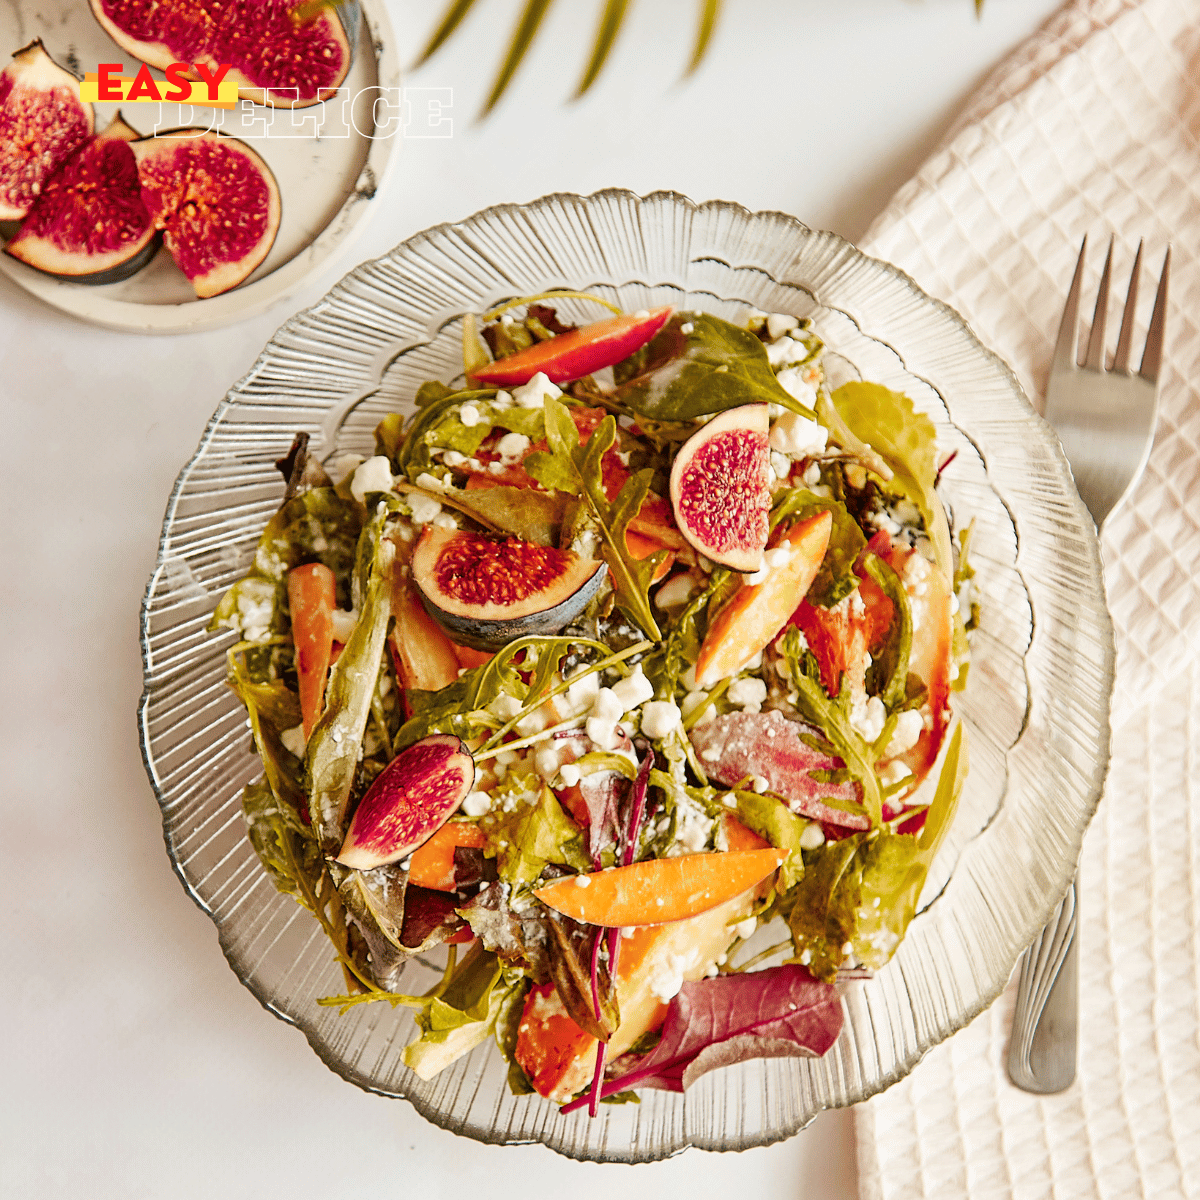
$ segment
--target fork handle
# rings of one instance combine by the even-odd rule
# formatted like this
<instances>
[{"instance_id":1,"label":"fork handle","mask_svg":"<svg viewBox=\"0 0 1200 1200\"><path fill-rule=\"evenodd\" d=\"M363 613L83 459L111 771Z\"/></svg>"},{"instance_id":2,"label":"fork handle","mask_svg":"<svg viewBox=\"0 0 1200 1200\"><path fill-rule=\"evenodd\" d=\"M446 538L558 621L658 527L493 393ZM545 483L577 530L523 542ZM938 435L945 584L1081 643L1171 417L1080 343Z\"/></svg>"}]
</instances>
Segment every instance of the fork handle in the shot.
<instances>
[{"instance_id":1,"label":"fork handle","mask_svg":"<svg viewBox=\"0 0 1200 1200\"><path fill-rule=\"evenodd\" d=\"M1055 913L1023 957L1007 1062L1010 1080L1023 1090L1044 1094L1058 1093L1070 1086L1076 1076L1078 1008L1077 927L1078 883L1074 881Z\"/></svg>"}]
</instances>

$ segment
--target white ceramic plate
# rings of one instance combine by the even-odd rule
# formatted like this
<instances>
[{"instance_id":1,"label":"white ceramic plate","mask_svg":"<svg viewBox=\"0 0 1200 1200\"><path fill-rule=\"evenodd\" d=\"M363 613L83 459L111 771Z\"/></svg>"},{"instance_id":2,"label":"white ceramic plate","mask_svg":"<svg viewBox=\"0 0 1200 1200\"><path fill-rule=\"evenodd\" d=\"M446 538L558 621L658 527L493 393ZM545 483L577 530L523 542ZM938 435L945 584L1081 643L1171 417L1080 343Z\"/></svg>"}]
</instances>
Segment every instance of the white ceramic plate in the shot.
<instances>
[{"instance_id":1,"label":"white ceramic plate","mask_svg":"<svg viewBox=\"0 0 1200 1200\"><path fill-rule=\"evenodd\" d=\"M352 111L344 110L342 97L295 113L246 104L228 111L174 104L134 103L121 107L126 120L141 133L220 121L220 129L251 144L276 174L282 197L282 222L270 254L245 284L220 296L199 300L164 248L142 271L119 283L92 286L58 280L0 253L0 271L46 302L87 321L119 330L168 333L201 330L255 315L292 292L360 227L396 150L399 122L390 109L381 108L380 136L363 135L374 129L372 88L399 89L399 69L384 0L359 0L362 14L352 67L344 86L347 96L358 98ZM102 62L123 62L128 76L140 65L119 49L95 20L86 0L8 0L0 6L0 59L39 36L53 59L81 77ZM107 125L118 104L96 104L98 131Z\"/></svg>"},{"instance_id":2,"label":"white ceramic plate","mask_svg":"<svg viewBox=\"0 0 1200 1200\"><path fill-rule=\"evenodd\" d=\"M353 272L320 303L289 321L218 409L171 499L142 618L145 688L140 719L147 768L161 804L167 845L181 880L214 921L232 968L268 1009L297 1026L330 1068L367 1090L407 1098L434 1123L486 1142L539 1141L573 1157L617 1161L660 1159L686 1146L737 1150L790 1136L822 1109L855 1103L904 1076L927 1050L966 1023L1000 992L1020 951L1067 887L1106 770L1113 649L1095 534L1053 432L1034 412L1007 367L982 347L955 313L922 293L909 278L833 235L812 232L791 218L661 193L646 198L614 191L495 208L417 236ZM982 612L967 687L955 702L970 737L971 770L958 814L931 874L920 913L890 965L846 994L846 1027L832 1051L820 1060L764 1059L713 1072L683 1096L647 1091L641 1103L564 1116L544 1099L508 1095L503 1059L487 1044L425 1084L409 1072L399 1056L414 1032L409 1013L374 1003L342 1016L316 1002L342 990L331 952L312 918L273 888L244 837L239 790L259 773L242 710L223 682L229 634L208 634L205 627L219 597L243 572L284 487L272 463L286 453L295 430L307 430L323 452L371 452L373 427L386 412L407 407L421 382L460 374L462 314L555 286L596 291L630 311L670 302L737 319L748 306L812 317L840 370L905 391L935 421L943 450L958 452L940 487L959 527L975 519L972 555ZM423 991L431 977L415 962L403 982L409 992ZM569 320L587 315L564 301Z\"/></svg>"}]
</instances>

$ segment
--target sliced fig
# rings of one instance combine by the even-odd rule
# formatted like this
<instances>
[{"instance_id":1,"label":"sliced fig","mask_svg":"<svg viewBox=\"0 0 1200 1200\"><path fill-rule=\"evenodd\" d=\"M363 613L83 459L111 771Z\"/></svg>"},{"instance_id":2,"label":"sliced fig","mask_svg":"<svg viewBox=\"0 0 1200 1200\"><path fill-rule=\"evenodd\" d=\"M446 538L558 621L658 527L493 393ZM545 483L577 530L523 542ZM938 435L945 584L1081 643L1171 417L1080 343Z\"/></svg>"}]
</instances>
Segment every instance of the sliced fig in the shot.
<instances>
[{"instance_id":1,"label":"sliced fig","mask_svg":"<svg viewBox=\"0 0 1200 1200\"><path fill-rule=\"evenodd\" d=\"M35 40L13 54L13 61L0 74L0 220L20 220L29 212L45 184L65 159L94 133L94 115L91 106L81 102L77 78L53 62L40 40Z\"/></svg>"},{"instance_id":2,"label":"sliced fig","mask_svg":"<svg viewBox=\"0 0 1200 1200\"><path fill-rule=\"evenodd\" d=\"M860 799L855 783L829 784L813 778L812 771L830 771L844 766L842 761L819 752L801 740L802 736L816 732L774 710L761 713L728 713L690 731L689 736L707 775L729 787L749 777L765 777L771 791L788 800L795 812L821 823L851 829L866 829L870 824L865 814L846 812L828 803L829 799L856 802Z\"/></svg>"},{"instance_id":3,"label":"sliced fig","mask_svg":"<svg viewBox=\"0 0 1200 1200\"><path fill-rule=\"evenodd\" d=\"M743 572L754 572L760 567L769 529L770 492L768 487L769 453L768 443L769 413L767 404L754 404L728 410L712 418L683 444L675 459L670 476L670 493L676 524L689 543L710 560Z\"/></svg>"},{"instance_id":4,"label":"sliced fig","mask_svg":"<svg viewBox=\"0 0 1200 1200\"><path fill-rule=\"evenodd\" d=\"M240 284L262 263L273 244L281 219L280 193L273 174L256 152L239 140L202 129L181 129L130 143L137 161L143 201L173 258L201 298L215 296Z\"/></svg>"},{"instance_id":5,"label":"sliced fig","mask_svg":"<svg viewBox=\"0 0 1200 1200\"><path fill-rule=\"evenodd\" d=\"M457 643L483 648L496 647L523 636L554 634L577 618L598 591L607 569L604 564L565 551L520 540L427 526L417 545L411 563L412 579L427 610Z\"/></svg>"},{"instance_id":6,"label":"sliced fig","mask_svg":"<svg viewBox=\"0 0 1200 1200\"><path fill-rule=\"evenodd\" d=\"M5 251L38 270L80 283L105 284L127 278L147 263L156 253L160 239L142 200L136 160L128 144L141 136L127 124L118 112L103 133L79 146L48 181Z\"/></svg>"},{"instance_id":7,"label":"sliced fig","mask_svg":"<svg viewBox=\"0 0 1200 1200\"><path fill-rule=\"evenodd\" d=\"M361 872L398 861L429 839L448 820L471 790L475 777L475 762L460 739L447 735L431 735L400 752L371 784L354 814L336 861Z\"/></svg>"},{"instance_id":8,"label":"sliced fig","mask_svg":"<svg viewBox=\"0 0 1200 1200\"><path fill-rule=\"evenodd\" d=\"M228 63L226 79L238 83L240 97L258 103L288 107L307 107L332 97L348 73L360 14L357 3L324 6L299 21L292 14L299 6L295 0L89 0L97 21L121 48L142 61L163 70L175 62L203 65L211 73ZM187 75L195 81L203 77L194 68Z\"/></svg>"}]
</instances>

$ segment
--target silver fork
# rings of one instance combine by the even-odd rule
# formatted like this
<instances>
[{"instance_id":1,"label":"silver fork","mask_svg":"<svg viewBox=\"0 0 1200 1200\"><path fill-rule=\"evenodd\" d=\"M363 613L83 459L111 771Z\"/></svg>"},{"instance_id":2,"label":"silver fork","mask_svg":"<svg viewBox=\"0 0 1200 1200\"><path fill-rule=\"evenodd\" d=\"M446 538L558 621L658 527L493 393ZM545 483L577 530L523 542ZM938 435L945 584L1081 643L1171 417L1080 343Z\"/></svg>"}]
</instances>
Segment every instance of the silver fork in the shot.
<instances>
[{"instance_id":1,"label":"silver fork","mask_svg":"<svg viewBox=\"0 0 1200 1200\"><path fill-rule=\"evenodd\" d=\"M1048 383L1044 415L1058 433L1080 494L1098 528L1139 479L1151 451L1157 409L1158 377L1162 358L1170 267L1170 246L1166 252L1139 372L1131 374L1130 363L1142 248L1137 250L1111 369L1105 369L1105 342L1113 247L1110 238L1084 363L1078 364L1079 329L1078 310L1087 246L1085 235L1063 313ZM1077 1059L1078 992L1077 947L1078 882L1074 882L1053 916L1023 957L1007 1063L1009 1076L1016 1085L1030 1092L1053 1093L1066 1089L1075 1079Z\"/></svg>"}]
</instances>

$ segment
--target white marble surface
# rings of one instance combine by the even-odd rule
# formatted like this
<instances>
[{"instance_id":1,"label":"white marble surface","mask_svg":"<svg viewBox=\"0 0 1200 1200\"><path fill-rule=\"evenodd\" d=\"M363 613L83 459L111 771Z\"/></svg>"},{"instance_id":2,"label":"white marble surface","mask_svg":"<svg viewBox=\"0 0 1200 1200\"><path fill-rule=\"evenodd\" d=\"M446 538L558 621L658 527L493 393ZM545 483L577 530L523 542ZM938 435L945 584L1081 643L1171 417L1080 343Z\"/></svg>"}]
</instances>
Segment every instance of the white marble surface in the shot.
<instances>
[{"instance_id":1,"label":"white marble surface","mask_svg":"<svg viewBox=\"0 0 1200 1200\"><path fill-rule=\"evenodd\" d=\"M691 1151L670 1162L631 1169L572 1163L538 1147L499 1149L463 1141L428 1125L403 1103L365 1095L326 1071L297 1032L266 1015L226 967L210 923L179 887L163 849L156 805L140 761L134 716L141 685L136 623L168 493L217 402L291 311L315 301L347 268L427 226L499 202L619 185L642 192L664 188L786 212L854 238L918 165L983 75L1057 7L1057 0L990 0L978 24L968 0L730 0L711 54L692 82L679 84L697 6L689 0L642 0L607 72L587 100L567 106L599 5L557 5L515 89L487 124L473 120L519 6L517 0L483 0L458 38L408 82L415 88L453 88L453 137L408 141L361 238L287 305L225 330L158 338L108 333L59 314L0 279L0 403L11 464L3 476L3 611L12 630L0 658L4 836L0 840L0 1062L0 1195L54 1198L383 1195L524 1197L561 1188L584 1200L631 1184L667 1195L726 1191L843 1200L856 1196L850 1114L828 1114L790 1142L732 1157ZM411 60L441 3L389 3L403 59Z\"/></svg>"}]
</instances>

